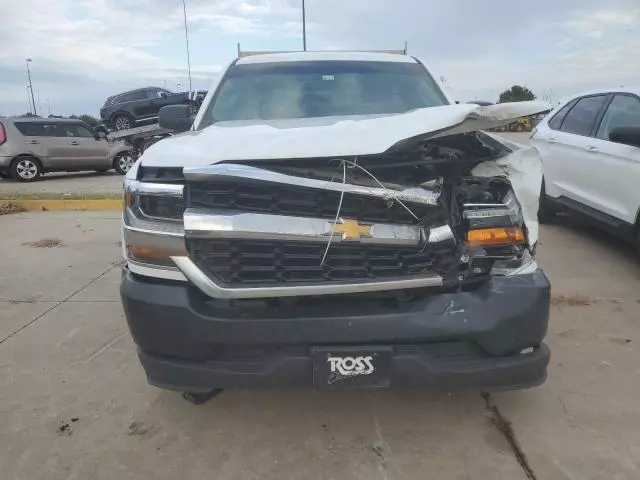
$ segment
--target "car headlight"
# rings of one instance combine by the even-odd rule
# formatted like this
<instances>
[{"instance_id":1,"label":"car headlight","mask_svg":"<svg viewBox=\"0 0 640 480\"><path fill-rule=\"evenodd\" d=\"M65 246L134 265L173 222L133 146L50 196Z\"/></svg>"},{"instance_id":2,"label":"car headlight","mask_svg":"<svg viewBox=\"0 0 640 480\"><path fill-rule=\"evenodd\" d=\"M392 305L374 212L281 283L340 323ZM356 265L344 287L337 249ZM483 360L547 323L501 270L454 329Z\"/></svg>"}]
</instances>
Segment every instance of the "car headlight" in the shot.
<instances>
[{"instance_id":1,"label":"car headlight","mask_svg":"<svg viewBox=\"0 0 640 480\"><path fill-rule=\"evenodd\" d=\"M509 184L502 179L490 179L478 185L470 182L472 186L465 191L463 186L463 195L460 201L462 208L461 230L465 232L465 249L464 258L468 260L468 278L490 275L510 275L516 273L522 273L521 269L530 264L534 264L535 260L528 248L526 227L525 227L521 208ZM465 195L466 191L473 193Z\"/></svg>"},{"instance_id":2,"label":"car headlight","mask_svg":"<svg viewBox=\"0 0 640 480\"><path fill-rule=\"evenodd\" d=\"M183 185L142 182L128 175L124 182L125 193L122 232L123 251L129 267L134 273L149 274L151 268L153 276L179 279L183 278L170 257L186 255L182 217L184 209L183 194Z\"/></svg>"}]
</instances>

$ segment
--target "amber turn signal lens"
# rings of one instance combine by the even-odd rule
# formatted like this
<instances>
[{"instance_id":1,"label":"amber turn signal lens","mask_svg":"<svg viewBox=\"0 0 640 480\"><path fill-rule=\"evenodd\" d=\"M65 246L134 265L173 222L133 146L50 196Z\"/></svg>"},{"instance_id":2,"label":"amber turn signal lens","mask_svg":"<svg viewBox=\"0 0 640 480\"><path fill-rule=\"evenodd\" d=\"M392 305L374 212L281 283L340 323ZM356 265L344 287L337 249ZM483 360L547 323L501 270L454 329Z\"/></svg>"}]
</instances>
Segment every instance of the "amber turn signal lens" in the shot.
<instances>
[{"instance_id":1,"label":"amber turn signal lens","mask_svg":"<svg viewBox=\"0 0 640 480\"><path fill-rule=\"evenodd\" d=\"M135 259L143 261L150 261L154 262L163 261L169 261L171 256L182 256L186 255L186 252L182 252L170 251L147 247L133 246L129 246L128 249L131 256Z\"/></svg>"},{"instance_id":2,"label":"amber turn signal lens","mask_svg":"<svg viewBox=\"0 0 640 480\"><path fill-rule=\"evenodd\" d=\"M130 207L132 206L134 202L134 198L132 193L128 191L126 191L124 197L124 201L125 207Z\"/></svg>"},{"instance_id":3,"label":"amber turn signal lens","mask_svg":"<svg viewBox=\"0 0 640 480\"><path fill-rule=\"evenodd\" d=\"M471 230L467 233L467 244L471 246L485 246L500 245L525 242L525 237L522 228L518 227L509 227L505 228L495 228Z\"/></svg>"}]
</instances>

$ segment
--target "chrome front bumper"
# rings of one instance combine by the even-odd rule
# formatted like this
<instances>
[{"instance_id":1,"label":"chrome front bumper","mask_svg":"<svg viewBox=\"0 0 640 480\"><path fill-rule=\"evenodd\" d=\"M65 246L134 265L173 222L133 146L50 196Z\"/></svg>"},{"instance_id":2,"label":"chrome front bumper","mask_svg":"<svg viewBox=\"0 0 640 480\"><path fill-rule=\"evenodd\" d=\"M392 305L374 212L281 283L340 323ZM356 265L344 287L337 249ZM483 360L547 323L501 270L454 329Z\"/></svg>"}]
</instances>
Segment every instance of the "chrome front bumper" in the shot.
<instances>
[{"instance_id":1,"label":"chrome front bumper","mask_svg":"<svg viewBox=\"0 0 640 480\"><path fill-rule=\"evenodd\" d=\"M160 230L150 229L148 221L138 219L130 212L125 212L123 219L123 242L126 256L126 245L132 244L172 251L185 250L185 238L219 238L238 239L243 238L326 242L331 238L334 243L348 242L341 233L332 233L332 223L321 219L242 213L236 214L225 213L213 214L193 209L186 209L184 216L184 227L177 225ZM129 259L128 264L130 270L136 274L174 280L189 281L210 297L229 299L278 297L312 295L326 295L442 286L443 280L440 275L432 274L376 280L364 280L318 284L277 285L254 287L230 287L217 283L208 276L186 255L170 256L176 267L152 265ZM422 241L431 244L453 240L453 233L447 224L430 230L417 226L377 224L371 226L369 236L360 240L368 243L403 246L418 246Z\"/></svg>"}]
</instances>

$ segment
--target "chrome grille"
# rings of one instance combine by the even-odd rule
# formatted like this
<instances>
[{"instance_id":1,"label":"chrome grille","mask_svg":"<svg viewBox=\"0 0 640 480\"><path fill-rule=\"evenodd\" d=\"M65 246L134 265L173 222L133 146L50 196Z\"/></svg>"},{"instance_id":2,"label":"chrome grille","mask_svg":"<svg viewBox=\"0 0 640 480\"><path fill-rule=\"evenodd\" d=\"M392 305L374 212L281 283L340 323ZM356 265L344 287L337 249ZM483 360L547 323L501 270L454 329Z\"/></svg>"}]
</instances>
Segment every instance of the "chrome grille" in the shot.
<instances>
[{"instance_id":1,"label":"chrome grille","mask_svg":"<svg viewBox=\"0 0 640 480\"><path fill-rule=\"evenodd\" d=\"M356 281L414 276L424 274L446 274L455 260L450 244L433 246L427 250L413 247L384 247L361 244L340 244L330 246L324 264L320 265L326 247L325 243L229 240L213 239L188 239L187 244L189 254L194 263L213 280L232 285L266 284L306 282Z\"/></svg>"},{"instance_id":2,"label":"chrome grille","mask_svg":"<svg viewBox=\"0 0 640 480\"><path fill-rule=\"evenodd\" d=\"M194 208L224 209L277 215L298 216L331 219L335 218L340 198L340 192L327 190L299 187L268 182L216 180L218 181L195 182L187 184L185 191L188 206ZM382 198L368 197L351 193L345 193L341 209L341 216L348 218L357 218L361 223L417 224L417 220L399 202ZM404 202L419 219L435 215L440 212L436 206Z\"/></svg>"}]
</instances>

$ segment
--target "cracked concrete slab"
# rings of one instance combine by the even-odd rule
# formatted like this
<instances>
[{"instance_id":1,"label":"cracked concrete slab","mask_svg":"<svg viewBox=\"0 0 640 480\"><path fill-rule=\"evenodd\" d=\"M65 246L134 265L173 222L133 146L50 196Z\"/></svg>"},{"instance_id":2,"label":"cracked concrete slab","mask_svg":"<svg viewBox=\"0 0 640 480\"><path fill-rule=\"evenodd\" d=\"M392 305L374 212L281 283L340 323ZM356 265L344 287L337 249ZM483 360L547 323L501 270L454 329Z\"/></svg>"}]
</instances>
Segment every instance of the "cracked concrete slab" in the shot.
<instances>
[{"instance_id":1,"label":"cracked concrete slab","mask_svg":"<svg viewBox=\"0 0 640 480\"><path fill-rule=\"evenodd\" d=\"M11 302L0 302L0 343L9 336L34 320L51 308L56 305L56 302L32 302L30 297L24 297L20 300L15 300Z\"/></svg>"},{"instance_id":2,"label":"cracked concrete slab","mask_svg":"<svg viewBox=\"0 0 640 480\"><path fill-rule=\"evenodd\" d=\"M0 258L0 296L40 296L31 303L0 303L0 332L25 325L55 304L40 300L70 298L0 345L0 462L3 479L55 480L72 478L156 480L160 478L275 479L323 478L328 479L527 479L479 393L384 392L228 391L198 408L182 400L179 394L148 387L118 301L118 268L107 271L120 257L117 214L61 212L0 217L2 233L11 224L11 233L0 241L2 249L47 236L59 236L77 256L77 275L66 278L65 263L54 258L57 248L47 249L39 263L31 260L28 268L15 259ZM537 479L639 479L640 383L640 329L636 313L640 298L640 269L620 243L572 226L543 226L539 260L550 276L555 295L587 297L585 302L558 302L553 307L548 340L553 352L548 379L542 387L519 392L491 393L492 402L508 422ZM24 269L6 284L5 267ZM38 265L38 275L24 273Z\"/></svg>"},{"instance_id":3,"label":"cracked concrete slab","mask_svg":"<svg viewBox=\"0 0 640 480\"><path fill-rule=\"evenodd\" d=\"M572 224L571 229L557 224L546 227L544 241L540 248L539 259L550 277L553 291L559 294L579 293L590 301L586 304L573 305L561 303L552 307L548 340L552 353L548 379L543 386L529 391L493 394L494 402L511 422L524 451L539 479L575 479L588 480L603 479L628 480L640 478L640 408L640 318L637 313L640 302L640 267L627 246L615 240Z\"/></svg>"},{"instance_id":4,"label":"cracked concrete slab","mask_svg":"<svg viewBox=\"0 0 640 480\"><path fill-rule=\"evenodd\" d=\"M84 288L69 299L70 302L120 302L119 290L121 275L121 269L119 265L115 265L114 268L109 271L100 278L96 280L90 285Z\"/></svg>"},{"instance_id":5,"label":"cracked concrete slab","mask_svg":"<svg viewBox=\"0 0 640 480\"><path fill-rule=\"evenodd\" d=\"M0 257L0 301L11 301L29 297L37 301L60 301L72 294L104 272L112 263L121 260L120 235L118 226L119 212L92 213L88 212L44 212L8 215L0 218L1 225L0 248L5 254ZM48 248L33 247L27 244L45 239L61 240L61 245Z\"/></svg>"}]
</instances>

